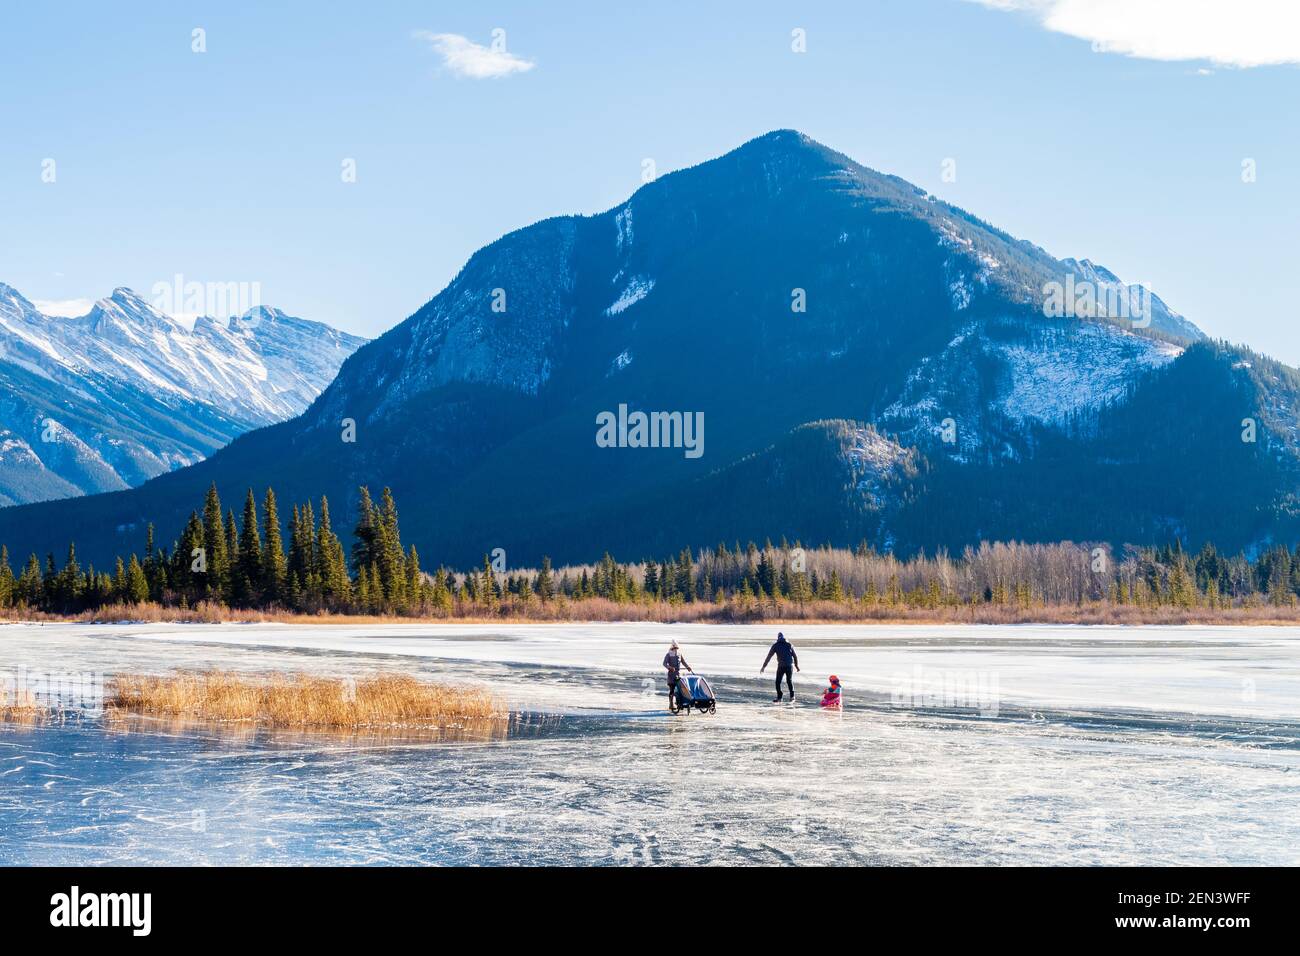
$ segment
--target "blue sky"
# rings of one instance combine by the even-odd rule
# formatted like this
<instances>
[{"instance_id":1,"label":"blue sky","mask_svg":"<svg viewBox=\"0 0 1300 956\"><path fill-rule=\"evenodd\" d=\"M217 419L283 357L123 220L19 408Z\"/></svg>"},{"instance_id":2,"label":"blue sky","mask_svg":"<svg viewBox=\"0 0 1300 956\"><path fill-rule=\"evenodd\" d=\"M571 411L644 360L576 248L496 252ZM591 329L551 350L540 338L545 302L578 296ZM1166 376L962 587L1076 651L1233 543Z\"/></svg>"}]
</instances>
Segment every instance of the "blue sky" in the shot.
<instances>
[{"instance_id":1,"label":"blue sky","mask_svg":"<svg viewBox=\"0 0 1300 956\"><path fill-rule=\"evenodd\" d=\"M794 127L876 169L895 173L1060 256L1092 257L1130 281L1146 281L1173 307L1209 331L1300 364L1300 333L1290 288L1300 215L1297 23L1266 22L1252 34L1177 15L1169 0L1132 0L1152 22L1127 24L1107 0L917 0L805 3L375 3L135 3L113 10L95 3L29 4L6 9L0 75L0 278L36 301L94 299L123 284L144 293L178 273L193 281L259 282L263 302L370 336L398 323L443 287L474 250L505 232L553 214L597 212L620 202L640 184L642 159L653 158L660 173L708 159L772 128ZM458 75L457 69L501 66L449 36L489 47L498 27L519 69L496 78ZM807 53L790 50L794 28L806 30ZM206 53L191 52L193 29L206 31ZM342 182L342 162L356 160L356 183ZM956 160L956 182L940 180L946 158ZM55 182L41 182L46 159L55 159ZM1241 181L1246 159L1255 161L1256 182ZM442 53L470 52L450 66Z\"/></svg>"}]
</instances>

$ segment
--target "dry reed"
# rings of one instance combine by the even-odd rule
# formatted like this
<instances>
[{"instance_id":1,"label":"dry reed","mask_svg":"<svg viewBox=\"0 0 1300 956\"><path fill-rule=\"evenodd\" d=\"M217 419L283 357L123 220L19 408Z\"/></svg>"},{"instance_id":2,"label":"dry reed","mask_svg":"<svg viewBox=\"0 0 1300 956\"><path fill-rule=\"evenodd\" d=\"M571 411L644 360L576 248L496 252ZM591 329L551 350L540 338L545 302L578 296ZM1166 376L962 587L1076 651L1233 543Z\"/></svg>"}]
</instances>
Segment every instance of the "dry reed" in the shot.
<instances>
[{"instance_id":1,"label":"dry reed","mask_svg":"<svg viewBox=\"0 0 1300 956\"><path fill-rule=\"evenodd\" d=\"M1029 607L979 603L945 605L933 608L814 600L806 603L732 600L722 603L700 601L680 604L657 601L622 603L599 597L525 602L512 596L489 608L459 601L451 613L425 616L385 615L309 614L275 610L233 609L206 603L193 608L174 608L155 604L111 605L69 616L30 611L8 618L13 621L100 623L147 622L170 623L274 623L325 625L506 622L543 622L780 623L787 622L849 624L941 623L1020 624L1111 624L1140 625L1215 624L1294 626L1300 624L1300 607L1263 605L1225 608L1120 605L1102 601L1036 605Z\"/></svg>"},{"instance_id":2,"label":"dry reed","mask_svg":"<svg viewBox=\"0 0 1300 956\"><path fill-rule=\"evenodd\" d=\"M43 723L51 717L51 708L37 700L28 689L16 689L11 692L0 685L0 721L20 723Z\"/></svg>"},{"instance_id":3,"label":"dry reed","mask_svg":"<svg viewBox=\"0 0 1300 956\"><path fill-rule=\"evenodd\" d=\"M107 690L107 708L113 716L129 714L223 722L245 722L273 728L327 729L404 728L438 727L457 722L503 720L509 715L502 703L485 689L429 683L404 675L381 675L354 681L299 675L274 674L261 677L224 671L166 676L118 675L109 680Z\"/></svg>"}]
</instances>

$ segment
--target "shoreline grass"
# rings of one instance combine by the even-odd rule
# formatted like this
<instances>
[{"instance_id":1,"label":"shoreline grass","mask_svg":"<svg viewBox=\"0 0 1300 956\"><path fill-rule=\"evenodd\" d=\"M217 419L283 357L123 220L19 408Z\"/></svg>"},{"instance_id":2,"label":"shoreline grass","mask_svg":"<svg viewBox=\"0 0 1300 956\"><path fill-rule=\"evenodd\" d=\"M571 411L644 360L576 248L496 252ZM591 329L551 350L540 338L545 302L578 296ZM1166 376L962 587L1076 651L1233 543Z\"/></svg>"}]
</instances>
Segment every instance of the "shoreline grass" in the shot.
<instances>
[{"instance_id":1,"label":"shoreline grass","mask_svg":"<svg viewBox=\"0 0 1300 956\"><path fill-rule=\"evenodd\" d=\"M106 683L106 712L111 718L133 715L241 724L284 729L353 730L382 729L433 729L469 722L505 721L510 714L502 701L483 688L425 682L406 675L378 675L354 681L297 674L253 675L214 670L194 673L159 676L129 674L112 676Z\"/></svg>"},{"instance_id":2,"label":"shoreline grass","mask_svg":"<svg viewBox=\"0 0 1300 956\"><path fill-rule=\"evenodd\" d=\"M119 604L71 615L32 612L4 619L5 623L277 623L303 625L352 626L371 624L578 623L837 624L844 625L949 624L1210 625L1300 626L1300 607L1267 604L1226 608L1127 605L1102 602L1025 607L993 604L958 604L929 608L855 602L813 601L804 604L741 602L713 603L617 602L602 598L579 599L560 599L548 602L504 600L490 608L461 603L450 614L429 616L364 615L233 609L211 603L185 608L148 604Z\"/></svg>"},{"instance_id":3,"label":"shoreline grass","mask_svg":"<svg viewBox=\"0 0 1300 956\"><path fill-rule=\"evenodd\" d=\"M0 683L0 721L20 723L42 723L52 718L53 712L50 707L39 702L28 689L9 691Z\"/></svg>"}]
</instances>

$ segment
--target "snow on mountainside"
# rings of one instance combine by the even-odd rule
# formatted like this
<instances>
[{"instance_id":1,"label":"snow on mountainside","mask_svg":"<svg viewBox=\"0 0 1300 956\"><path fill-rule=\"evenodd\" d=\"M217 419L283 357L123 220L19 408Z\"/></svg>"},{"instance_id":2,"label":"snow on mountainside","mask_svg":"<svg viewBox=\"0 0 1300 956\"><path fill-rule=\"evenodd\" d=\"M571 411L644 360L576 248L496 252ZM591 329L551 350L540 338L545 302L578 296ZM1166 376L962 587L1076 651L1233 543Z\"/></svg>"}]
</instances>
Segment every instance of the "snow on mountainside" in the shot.
<instances>
[{"instance_id":1,"label":"snow on mountainside","mask_svg":"<svg viewBox=\"0 0 1300 956\"><path fill-rule=\"evenodd\" d=\"M1184 349L1165 342L1149 340L1103 326L1083 326L1077 329L1045 328L1032 340L1023 344L1003 344L997 350L1007 367L1007 388L999 400L999 411L1011 418L1032 418L1044 424L1060 424L1072 413L1092 411L1122 398L1137 369L1160 367L1177 358Z\"/></svg>"},{"instance_id":2,"label":"snow on mountainside","mask_svg":"<svg viewBox=\"0 0 1300 956\"><path fill-rule=\"evenodd\" d=\"M998 446L1006 430L1031 425L1061 427L1073 416L1092 416L1106 405L1122 400L1137 371L1162 367L1177 358L1184 349L1166 341L1142 337L1113 326L1074 321L1028 323L1011 319L968 324L937 354L925 358L910 372L899 397L880 414L881 426L911 444L930 445L941 440L944 420L951 419L956 428L957 452ZM1013 447L1002 445L1000 454L1014 454Z\"/></svg>"},{"instance_id":3,"label":"snow on mountainside","mask_svg":"<svg viewBox=\"0 0 1300 956\"><path fill-rule=\"evenodd\" d=\"M1106 292L1114 293L1117 299L1135 303L1149 302L1151 315L1145 317L1151 325L1169 335L1194 341L1204 338L1204 333L1192 323L1168 307L1162 299L1142 283L1126 283L1108 269L1085 258L1081 260L1066 258L1061 261L1084 280L1094 284L1100 294L1098 298L1104 298Z\"/></svg>"},{"instance_id":4,"label":"snow on mountainside","mask_svg":"<svg viewBox=\"0 0 1300 956\"><path fill-rule=\"evenodd\" d=\"M909 452L897 443L882 436L872 427L856 426L848 430L844 456L853 473L856 490L869 498L872 504L880 506L886 502L886 495L882 488L883 481L903 463L909 459Z\"/></svg>"},{"instance_id":5,"label":"snow on mountainside","mask_svg":"<svg viewBox=\"0 0 1300 956\"><path fill-rule=\"evenodd\" d=\"M655 283L654 279L647 279L636 275L628 283L626 287L615 302L606 309L604 314L611 317L617 315L646 297L653 290Z\"/></svg>"},{"instance_id":6,"label":"snow on mountainside","mask_svg":"<svg viewBox=\"0 0 1300 956\"><path fill-rule=\"evenodd\" d=\"M330 382L345 358L366 340L261 306L231 320L199 319L191 331L157 310L130 289L119 288L80 318L47 317L13 288L0 282L0 505L131 487L165 471L197 462L244 431L300 414Z\"/></svg>"},{"instance_id":7,"label":"snow on mountainside","mask_svg":"<svg viewBox=\"0 0 1300 956\"><path fill-rule=\"evenodd\" d=\"M764 537L906 549L958 548L992 538L1160 543L1177 526L1188 540L1235 548L1300 530L1300 455L1275 437L1296 434L1300 372L1211 341L1154 297L1087 260L1063 260L900 179L874 171L794 131L779 129L708 162L657 177L602 214L550 218L507 234L473 254L456 277L413 314L346 360L331 384L298 420L244 436L217 454L129 493L0 510L0 540L18 553L43 552L72 538L97 559L137 549L144 525L178 530L211 483L227 498L270 485L283 502L327 497L339 514L352 511L360 485L389 486L402 505L403 533L435 560L467 566L498 545L518 561L677 553L683 546ZM593 440L596 415L618 407L698 413L707 424L706 451L695 459L674 448L608 448ZM215 391L242 367L236 326L194 331L222 342L221 360L183 366ZM39 341L14 339L29 367L47 369ZM1260 441L1242 442L1241 421L1258 419ZM355 444L338 441L341 419L356 420ZM160 404L175 393L163 382L149 396ZM277 373L264 345L259 355L269 378ZM179 349L179 332L151 330ZM103 447L55 414L93 450ZM1125 314L1138 297L1151 313ZM273 388L248 393L265 402Z\"/></svg>"},{"instance_id":8,"label":"snow on mountainside","mask_svg":"<svg viewBox=\"0 0 1300 956\"><path fill-rule=\"evenodd\" d=\"M291 317L275 309L260 306L230 321L200 317L191 331L153 308L131 290L118 288L110 298L99 300L88 315L54 326L70 360L84 370L135 383L166 402L173 397L198 400L248 424L269 424L300 413L322 390L344 359L365 340L317 323Z\"/></svg>"}]
</instances>

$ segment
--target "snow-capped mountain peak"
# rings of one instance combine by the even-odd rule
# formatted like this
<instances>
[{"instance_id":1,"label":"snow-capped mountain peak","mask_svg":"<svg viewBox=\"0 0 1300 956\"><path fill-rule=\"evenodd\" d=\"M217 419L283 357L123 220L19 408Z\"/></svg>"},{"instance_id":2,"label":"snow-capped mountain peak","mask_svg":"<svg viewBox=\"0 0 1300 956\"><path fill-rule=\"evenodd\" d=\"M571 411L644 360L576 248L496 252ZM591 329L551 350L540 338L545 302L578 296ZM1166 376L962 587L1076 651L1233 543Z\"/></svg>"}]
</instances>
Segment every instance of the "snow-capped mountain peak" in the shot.
<instances>
[{"instance_id":1,"label":"snow-capped mountain peak","mask_svg":"<svg viewBox=\"0 0 1300 956\"><path fill-rule=\"evenodd\" d=\"M177 322L156 309L131 289L119 287L108 297L98 300L86 316L64 323L71 326L86 325L92 335L110 338L134 347L147 347L148 340L155 335L168 335L174 330L183 328Z\"/></svg>"},{"instance_id":2,"label":"snow-capped mountain peak","mask_svg":"<svg viewBox=\"0 0 1300 956\"><path fill-rule=\"evenodd\" d=\"M15 289L7 284L0 282L0 318L11 317L25 319L30 316L39 316L39 313L31 302Z\"/></svg>"},{"instance_id":3,"label":"snow-capped mountain peak","mask_svg":"<svg viewBox=\"0 0 1300 956\"><path fill-rule=\"evenodd\" d=\"M365 341L316 322L296 318L269 307L259 307L232 319L199 318L190 330L129 288L119 286L78 319L46 316L18 291L0 282L0 438L10 450L0 453L0 504L126 487L173 467L195 462L247 429L287 419L303 411L330 382L345 358ZM21 468L22 483L6 478L19 456L40 474ZM57 421L68 440L58 440L47 421ZM71 456L77 458L75 470L64 467ZM81 451L70 456L74 436Z\"/></svg>"}]
</instances>

